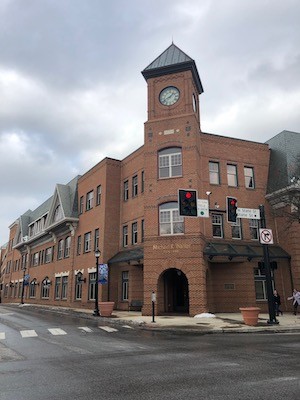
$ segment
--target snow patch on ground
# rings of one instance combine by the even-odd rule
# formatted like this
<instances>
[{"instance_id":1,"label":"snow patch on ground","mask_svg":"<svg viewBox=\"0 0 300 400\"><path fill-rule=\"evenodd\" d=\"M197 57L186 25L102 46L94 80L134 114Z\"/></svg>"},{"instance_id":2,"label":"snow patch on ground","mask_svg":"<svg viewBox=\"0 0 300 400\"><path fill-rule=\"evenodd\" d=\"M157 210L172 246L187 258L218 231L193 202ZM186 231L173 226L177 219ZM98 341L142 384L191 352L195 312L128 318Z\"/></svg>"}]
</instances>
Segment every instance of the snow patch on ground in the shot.
<instances>
[{"instance_id":1,"label":"snow patch on ground","mask_svg":"<svg viewBox=\"0 0 300 400\"><path fill-rule=\"evenodd\" d=\"M193 317L195 318L216 318L216 316L214 314L210 313L200 313L202 314L198 314Z\"/></svg>"}]
</instances>

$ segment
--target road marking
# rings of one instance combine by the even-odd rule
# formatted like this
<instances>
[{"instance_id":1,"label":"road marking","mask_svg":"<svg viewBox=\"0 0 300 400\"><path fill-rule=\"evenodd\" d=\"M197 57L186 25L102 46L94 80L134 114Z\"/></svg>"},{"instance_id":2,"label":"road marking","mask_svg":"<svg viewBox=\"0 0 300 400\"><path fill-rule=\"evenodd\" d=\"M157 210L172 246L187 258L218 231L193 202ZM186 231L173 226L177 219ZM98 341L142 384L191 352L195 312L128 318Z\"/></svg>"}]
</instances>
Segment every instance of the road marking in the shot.
<instances>
[{"instance_id":1,"label":"road marking","mask_svg":"<svg viewBox=\"0 0 300 400\"><path fill-rule=\"evenodd\" d=\"M118 331L117 329L109 327L110 326L99 326L99 328L105 331L110 333Z\"/></svg>"},{"instance_id":2,"label":"road marking","mask_svg":"<svg viewBox=\"0 0 300 400\"><path fill-rule=\"evenodd\" d=\"M32 337L36 337L38 336L35 330L23 330L21 331L20 332L20 333L23 339L24 338Z\"/></svg>"},{"instance_id":3,"label":"road marking","mask_svg":"<svg viewBox=\"0 0 300 400\"><path fill-rule=\"evenodd\" d=\"M0 332L0 340L6 339L5 338L5 332Z\"/></svg>"},{"instance_id":4,"label":"road marking","mask_svg":"<svg viewBox=\"0 0 300 400\"><path fill-rule=\"evenodd\" d=\"M93 332L92 329L91 329L88 327L79 327L77 328L86 332Z\"/></svg>"},{"instance_id":5,"label":"road marking","mask_svg":"<svg viewBox=\"0 0 300 400\"><path fill-rule=\"evenodd\" d=\"M124 325L121 327L129 329L133 329L133 327L128 325Z\"/></svg>"},{"instance_id":6,"label":"road marking","mask_svg":"<svg viewBox=\"0 0 300 400\"><path fill-rule=\"evenodd\" d=\"M52 328L47 330L53 335L66 335L67 333L63 330L59 328Z\"/></svg>"}]
</instances>

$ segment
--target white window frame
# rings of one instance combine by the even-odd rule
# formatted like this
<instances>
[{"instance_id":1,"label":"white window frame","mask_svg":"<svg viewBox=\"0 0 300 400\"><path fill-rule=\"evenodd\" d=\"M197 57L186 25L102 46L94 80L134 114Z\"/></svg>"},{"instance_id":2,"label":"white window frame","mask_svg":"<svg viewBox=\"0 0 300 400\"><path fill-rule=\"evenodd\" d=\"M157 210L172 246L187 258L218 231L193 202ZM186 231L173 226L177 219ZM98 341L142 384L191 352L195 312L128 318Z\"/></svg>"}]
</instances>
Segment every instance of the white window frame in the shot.
<instances>
[{"instance_id":1,"label":"white window frame","mask_svg":"<svg viewBox=\"0 0 300 400\"><path fill-rule=\"evenodd\" d=\"M123 228L123 247L127 247L128 245L128 225L124 225Z\"/></svg>"},{"instance_id":2,"label":"white window frame","mask_svg":"<svg viewBox=\"0 0 300 400\"><path fill-rule=\"evenodd\" d=\"M224 238L223 218L224 217L220 214L214 213L216 214L212 214L212 236L215 238ZM214 235L215 231L214 227L219 227L220 231L220 235Z\"/></svg>"},{"instance_id":3,"label":"white window frame","mask_svg":"<svg viewBox=\"0 0 300 400\"><path fill-rule=\"evenodd\" d=\"M257 219L249 219L249 228L250 232L251 240L259 240L259 224Z\"/></svg>"},{"instance_id":4,"label":"white window frame","mask_svg":"<svg viewBox=\"0 0 300 400\"><path fill-rule=\"evenodd\" d=\"M242 238L242 232L241 219L239 218L237 218L235 223L231 223L231 227L232 239L237 240L241 240Z\"/></svg>"},{"instance_id":5,"label":"white window frame","mask_svg":"<svg viewBox=\"0 0 300 400\"><path fill-rule=\"evenodd\" d=\"M165 149L159 151L158 155L159 175L159 179L165 179L169 178L182 176L182 148L169 148Z\"/></svg>"},{"instance_id":6,"label":"white window frame","mask_svg":"<svg viewBox=\"0 0 300 400\"><path fill-rule=\"evenodd\" d=\"M84 253L90 252L91 250L91 232L88 232L84 234Z\"/></svg>"},{"instance_id":7,"label":"white window frame","mask_svg":"<svg viewBox=\"0 0 300 400\"><path fill-rule=\"evenodd\" d=\"M100 185L98 185L96 191L96 204L97 206L101 204L102 187L101 185Z\"/></svg>"},{"instance_id":8,"label":"white window frame","mask_svg":"<svg viewBox=\"0 0 300 400\"><path fill-rule=\"evenodd\" d=\"M86 211L91 210L93 207L94 191L93 190L89 191L86 195Z\"/></svg>"},{"instance_id":9,"label":"white window frame","mask_svg":"<svg viewBox=\"0 0 300 400\"><path fill-rule=\"evenodd\" d=\"M245 183L245 187L248 189L255 189L254 169L253 167L244 166L244 171Z\"/></svg>"},{"instance_id":10,"label":"white window frame","mask_svg":"<svg viewBox=\"0 0 300 400\"><path fill-rule=\"evenodd\" d=\"M175 235L180 235L184 234L184 217L180 216L177 202L171 202L169 203L164 203L159 206L159 232L160 236Z\"/></svg>"},{"instance_id":11,"label":"white window frame","mask_svg":"<svg viewBox=\"0 0 300 400\"><path fill-rule=\"evenodd\" d=\"M134 197L138 196L138 175L134 175L136 176L133 176L132 181L132 197Z\"/></svg>"},{"instance_id":12,"label":"white window frame","mask_svg":"<svg viewBox=\"0 0 300 400\"><path fill-rule=\"evenodd\" d=\"M132 245L134 245L138 243L138 224L139 223L135 222L133 223L132 224Z\"/></svg>"},{"instance_id":13,"label":"white window frame","mask_svg":"<svg viewBox=\"0 0 300 400\"><path fill-rule=\"evenodd\" d=\"M219 185L220 183L220 169L219 162L213 161L209 161L209 178L210 184Z\"/></svg>"},{"instance_id":14,"label":"white window frame","mask_svg":"<svg viewBox=\"0 0 300 400\"><path fill-rule=\"evenodd\" d=\"M64 249L64 239L60 239L62 240L59 240L58 245L58 251L57 258L58 260L63 259Z\"/></svg>"},{"instance_id":15,"label":"white window frame","mask_svg":"<svg viewBox=\"0 0 300 400\"><path fill-rule=\"evenodd\" d=\"M228 186L233 187L237 187L238 185L237 169L237 165L235 164L229 164L231 163L227 164L227 176Z\"/></svg>"},{"instance_id":16,"label":"white window frame","mask_svg":"<svg viewBox=\"0 0 300 400\"><path fill-rule=\"evenodd\" d=\"M71 240L71 238L69 235L68 238L67 236L65 240L64 253L64 258L66 258L70 257Z\"/></svg>"},{"instance_id":17,"label":"white window frame","mask_svg":"<svg viewBox=\"0 0 300 400\"><path fill-rule=\"evenodd\" d=\"M129 271L122 271L122 301L128 301L129 297Z\"/></svg>"}]
</instances>

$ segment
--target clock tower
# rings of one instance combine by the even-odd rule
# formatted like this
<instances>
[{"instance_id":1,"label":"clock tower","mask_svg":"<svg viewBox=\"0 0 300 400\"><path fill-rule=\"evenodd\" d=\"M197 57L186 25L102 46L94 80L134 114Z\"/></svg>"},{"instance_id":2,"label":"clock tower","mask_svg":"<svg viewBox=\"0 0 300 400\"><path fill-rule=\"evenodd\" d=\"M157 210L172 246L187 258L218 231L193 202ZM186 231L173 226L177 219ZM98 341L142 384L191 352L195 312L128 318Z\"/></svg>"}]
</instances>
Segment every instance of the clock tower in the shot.
<instances>
[{"instance_id":1,"label":"clock tower","mask_svg":"<svg viewBox=\"0 0 300 400\"><path fill-rule=\"evenodd\" d=\"M202 256L202 243L200 239L201 223L198 218L183 218L178 215L178 189L194 189L200 192L201 186L200 149L200 121L199 96L203 91L202 85L194 60L172 43L166 50L142 71L148 86L148 118L145 123L144 150L145 193L144 202L145 233L144 254L144 312L150 314L151 300L149 296L153 290L157 293L157 312L181 312L193 314L206 309L205 272L205 267ZM191 296L195 299L192 304L189 300ZM191 283L197 281L197 286ZM204 289L199 293L199 287Z\"/></svg>"}]
</instances>

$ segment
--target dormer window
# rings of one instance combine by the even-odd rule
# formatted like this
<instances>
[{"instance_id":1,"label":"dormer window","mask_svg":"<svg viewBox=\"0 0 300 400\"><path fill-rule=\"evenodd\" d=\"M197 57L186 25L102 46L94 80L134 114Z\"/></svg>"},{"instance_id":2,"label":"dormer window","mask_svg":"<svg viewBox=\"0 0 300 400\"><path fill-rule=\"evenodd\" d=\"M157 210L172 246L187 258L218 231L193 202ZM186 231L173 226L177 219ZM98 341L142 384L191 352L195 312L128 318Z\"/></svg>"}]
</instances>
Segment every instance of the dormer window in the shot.
<instances>
[{"instance_id":1,"label":"dormer window","mask_svg":"<svg viewBox=\"0 0 300 400\"><path fill-rule=\"evenodd\" d=\"M56 206L54 213L53 221L56 222L62 219L62 212L60 204Z\"/></svg>"}]
</instances>

